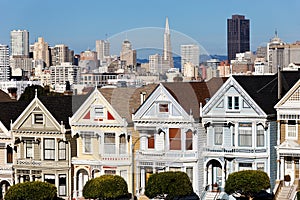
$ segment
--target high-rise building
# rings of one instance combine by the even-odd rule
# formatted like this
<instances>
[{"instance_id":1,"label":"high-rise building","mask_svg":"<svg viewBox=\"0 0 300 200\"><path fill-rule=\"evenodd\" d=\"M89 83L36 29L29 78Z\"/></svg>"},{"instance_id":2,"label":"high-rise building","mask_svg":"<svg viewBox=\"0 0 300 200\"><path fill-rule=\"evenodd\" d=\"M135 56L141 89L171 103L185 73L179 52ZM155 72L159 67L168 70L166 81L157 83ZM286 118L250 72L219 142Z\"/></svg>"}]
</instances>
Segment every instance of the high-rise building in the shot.
<instances>
[{"instance_id":1,"label":"high-rise building","mask_svg":"<svg viewBox=\"0 0 300 200\"><path fill-rule=\"evenodd\" d=\"M232 15L232 19L227 19L227 47L228 59L229 61L234 60L237 53L243 53L250 50L250 21L249 19L245 19L245 16L241 15Z\"/></svg>"},{"instance_id":2,"label":"high-rise building","mask_svg":"<svg viewBox=\"0 0 300 200\"><path fill-rule=\"evenodd\" d=\"M0 45L0 81L8 81L10 78L10 66L9 53L9 49L8 45Z\"/></svg>"},{"instance_id":3,"label":"high-rise building","mask_svg":"<svg viewBox=\"0 0 300 200\"><path fill-rule=\"evenodd\" d=\"M154 74L158 73L162 73L162 56L158 54L153 54L155 55L149 55L149 72Z\"/></svg>"},{"instance_id":4,"label":"high-rise building","mask_svg":"<svg viewBox=\"0 0 300 200\"><path fill-rule=\"evenodd\" d=\"M50 65L50 55L49 46L47 42L46 43L42 37L39 37L37 42L34 43L33 52L33 59L37 61L38 60L42 60L44 62L44 66L49 67Z\"/></svg>"},{"instance_id":5,"label":"high-rise building","mask_svg":"<svg viewBox=\"0 0 300 200\"><path fill-rule=\"evenodd\" d=\"M26 30L15 30L11 31L11 56L29 56L29 32Z\"/></svg>"},{"instance_id":6,"label":"high-rise building","mask_svg":"<svg viewBox=\"0 0 300 200\"><path fill-rule=\"evenodd\" d=\"M100 60L101 63L108 57L110 56L110 43L106 40L96 40L96 45L97 59Z\"/></svg>"},{"instance_id":7,"label":"high-rise building","mask_svg":"<svg viewBox=\"0 0 300 200\"><path fill-rule=\"evenodd\" d=\"M192 64L194 66L199 66L199 46L194 44L190 44L188 45L181 45L181 72L184 72L184 65L187 63Z\"/></svg>"},{"instance_id":8,"label":"high-rise building","mask_svg":"<svg viewBox=\"0 0 300 200\"><path fill-rule=\"evenodd\" d=\"M124 65L129 66L135 67L136 65L136 50L133 50L130 41L126 39L126 40L123 41L122 46L121 52L120 55L120 59L121 61L125 61L126 64Z\"/></svg>"},{"instance_id":9,"label":"high-rise building","mask_svg":"<svg viewBox=\"0 0 300 200\"><path fill-rule=\"evenodd\" d=\"M65 62L72 62L73 64L74 51L70 50L67 45L63 44L58 44L60 45L55 45L55 46L50 48L51 56L51 66L55 66Z\"/></svg>"},{"instance_id":10,"label":"high-rise building","mask_svg":"<svg viewBox=\"0 0 300 200\"><path fill-rule=\"evenodd\" d=\"M59 65L55 66L52 66L48 69L50 69L51 78L50 79L52 85L60 84L61 85L65 85L67 81L71 84L70 85L74 84L78 84L80 81L80 70L78 66L72 65L72 63L68 62L64 62Z\"/></svg>"},{"instance_id":11,"label":"high-rise building","mask_svg":"<svg viewBox=\"0 0 300 200\"><path fill-rule=\"evenodd\" d=\"M172 54L171 43L170 32L168 18L166 18L165 30L164 34L164 38L163 55L163 65L165 65L166 66L162 68L168 69L165 72L169 69L172 68L174 68L173 58Z\"/></svg>"}]
</instances>

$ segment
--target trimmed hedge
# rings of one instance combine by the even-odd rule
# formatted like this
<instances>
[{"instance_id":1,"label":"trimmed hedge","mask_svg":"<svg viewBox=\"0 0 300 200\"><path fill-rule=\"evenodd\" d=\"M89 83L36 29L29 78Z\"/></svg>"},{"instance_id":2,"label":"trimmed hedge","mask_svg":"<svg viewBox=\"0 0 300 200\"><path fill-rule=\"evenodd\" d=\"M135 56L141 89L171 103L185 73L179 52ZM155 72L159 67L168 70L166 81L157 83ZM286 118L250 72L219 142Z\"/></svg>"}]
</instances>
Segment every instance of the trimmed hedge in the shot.
<instances>
[{"instance_id":1,"label":"trimmed hedge","mask_svg":"<svg viewBox=\"0 0 300 200\"><path fill-rule=\"evenodd\" d=\"M128 187L126 182L121 176L115 175L102 175L102 176L89 180L85 185L83 189L83 196L87 199L98 199L96 198L103 199L116 199L123 198L128 196Z\"/></svg>"},{"instance_id":2,"label":"trimmed hedge","mask_svg":"<svg viewBox=\"0 0 300 200\"><path fill-rule=\"evenodd\" d=\"M55 186L55 185L45 182L36 181L32 182L27 182L21 183L11 186L5 195L5 200L53 200L57 199L57 190Z\"/></svg>"},{"instance_id":3,"label":"trimmed hedge","mask_svg":"<svg viewBox=\"0 0 300 200\"><path fill-rule=\"evenodd\" d=\"M157 198L175 199L186 196L194 195L192 184L189 178L186 173L182 172L163 172L161 173L153 174L150 176L146 185L145 191L145 195L150 198L154 198L159 197Z\"/></svg>"},{"instance_id":4,"label":"trimmed hedge","mask_svg":"<svg viewBox=\"0 0 300 200\"><path fill-rule=\"evenodd\" d=\"M265 172L258 170L245 170L243 171L235 172L229 175L225 185L225 192L229 194L232 194L238 191L238 192L247 197L252 197L254 196L262 190L266 190L266 189L270 188L270 180L268 176Z\"/></svg>"}]
</instances>

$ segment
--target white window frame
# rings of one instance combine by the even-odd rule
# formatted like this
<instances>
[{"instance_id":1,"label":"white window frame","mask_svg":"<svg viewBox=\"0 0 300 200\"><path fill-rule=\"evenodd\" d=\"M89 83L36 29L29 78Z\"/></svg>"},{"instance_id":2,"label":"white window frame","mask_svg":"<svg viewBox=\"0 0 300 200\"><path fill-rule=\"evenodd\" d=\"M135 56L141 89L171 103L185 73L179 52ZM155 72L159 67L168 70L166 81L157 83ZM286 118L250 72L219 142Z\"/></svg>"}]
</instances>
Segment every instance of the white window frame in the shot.
<instances>
[{"instance_id":1,"label":"white window frame","mask_svg":"<svg viewBox=\"0 0 300 200\"><path fill-rule=\"evenodd\" d=\"M230 112L240 111L241 107L240 96L234 95L230 95L226 96L226 110ZM231 97L231 107L229 107L229 100ZM237 102L237 106L236 104Z\"/></svg>"},{"instance_id":2,"label":"white window frame","mask_svg":"<svg viewBox=\"0 0 300 200\"><path fill-rule=\"evenodd\" d=\"M167 102L158 102L157 106L158 104L158 113L163 114L170 113L170 104ZM167 105L167 111L161 111L160 106L163 105Z\"/></svg>"},{"instance_id":3,"label":"white window frame","mask_svg":"<svg viewBox=\"0 0 300 200\"><path fill-rule=\"evenodd\" d=\"M34 145L33 140L25 140L25 157L28 158L33 158L33 153L34 155L33 149L34 151ZM29 143L31 146L32 147L29 147ZM30 148L30 152L29 150Z\"/></svg>"},{"instance_id":4,"label":"white window frame","mask_svg":"<svg viewBox=\"0 0 300 200\"><path fill-rule=\"evenodd\" d=\"M105 114L104 116L104 106L102 105L95 105L93 109L94 114L94 118L104 118Z\"/></svg>"},{"instance_id":5,"label":"white window frame","mask_svg":"<svg viewBox=\"0 0 300 200\"><path fill-rule=\"evenodd\" d=\"M218 145L219 146L223 145L223 139L224 141L223 135L224 131L224 127L220 126L215 126L214 129L214 145ZM221 135L220 133L221 139L221 143L218 142L217 144L217 141L218 140L216 136L216 135L218 132L219 134L221 130Z\"/></svg>"},{"instance_id":6,"label":"white window frame","mask_svg":"<svg viewBox=\"0 0 300 200\"><path fill-rule=\"evenodd\" d=\"M86 154L92 154L93 152L92 137L91 135L84 135L83 138L83 153ZM86 151L87 141L90 140L90 144L89 142L90 147L90 151Z\"/></svg>"},{"instance_id":7,"label":"white window frame","mask_svg":"<svg viewBox=\"0 0 300 200\"><path fill-rule=\"evenodd\" d=\"M58 144L58 160L66 160L67 158L67 145L65 141L60 141ZM64 148L61 148L60 144L61 145L62 144Z\"/></svg>"},{"instance_id":8,"label":"white window frame","mask_svg":"<svg viewBox=\"0 0 300 200\"><path fill-rule=\"evenodd\" d=\"M39 125L44 125L45 120L44 119L44 114L42 113L33 113L32 116L33 114L32 120L32 124ZM40 117L41 115L42 119L37 119L38 115Z\"/></svg>"},{"instance_id":9,"label":"white window frame","mask_svg":"<svg viewBox=\"0 0 300 200\"><path fill-rule=\"evenodd\" d=\"M67 175L65 174L59 174L58 177L58 190L59 196L66 196L67 194L67 180L68 182L67 177ZM60 181L61 176L63 179L64 177L66 182L64 183L66 184L62 184Z\"/></svg>"},{"instance_id":10,"label":"white window frame","mask_svg":"<svg viewBox=\"0 0 300 200\"><path fill-rule=\"evenodd\" d=\"M253 140L252 142L253 136L253 130L252 130L253 128L252 123L245 122L245 125L249 124L251 126L243 126L245 127L241 126L243 127L239 126L244 123L242 122L243 123L239 123L238 128L238 146L241 147L245 147L249 148L253 146ZM250 142L252 143L249 145L241 145L241 135L249 135L247 134L241 134L241 131L250 131L251 135Z\"/></svg>"},{"instance_id":11,"label":"white window frame","mask_svg":"<svg viewBox=\"0 0 300 200\"><path fill-rule=\"evenodd\" d=\"M104 135L103 147L104 149L103 153L106 154L116 154L116 133L114 132L105 132ZM114 135L114 143L110 143L106 142L106 139L107 135L111 135L110 134ZM111 150L109 152L108 149L110 149L110 148L106 148L108 147L112 147L111 148Z\"/></svg>"},{"instance_id":12,"label":"white window frame","mask_svg":"<svg viewBox=\"0 0 300 200\"><path fill-rule=\"evenodd\" d=\"M296 121L295 124L291 124L287 123L285 127L285 131L286 133L285 135L286 139L298 140L298 125ZM294 128L295 130L295 136L290 136L289 134L289 130L291 129Z\"/></svg>"},{"instance_id":13,"label":"white window frame","mask_svg":"<svg viewBox=\"0 0 300 200\"><path fill-rule=\"evenodd\" d=\"M259 126L256 127L256 146L260 148L263 147L265 147L265 143L266 137L265 131L263 127L259 125ZM260 136L263 136L263 144L262 145L258 145L259 137L258 139L259 133L258 135L259 131L262 131L262 135L261 133Z\"/></svg>"},{"instance_id":14,"label":"white window frame","mask_svg":"<svg viewBox=\"0 0 300 200\"><path fill-rule=\"evenodd\" d=\"M54 138L45 138L44 141L44 160L55 160L55 142L56 142ZM53 147L49 146L47 146L47 141L49 141L53 142ZM46 154L46 152L50 152L50 154ZM46 159L46 156L50 156L48 157Z\"/></svg>"}]
</instances>

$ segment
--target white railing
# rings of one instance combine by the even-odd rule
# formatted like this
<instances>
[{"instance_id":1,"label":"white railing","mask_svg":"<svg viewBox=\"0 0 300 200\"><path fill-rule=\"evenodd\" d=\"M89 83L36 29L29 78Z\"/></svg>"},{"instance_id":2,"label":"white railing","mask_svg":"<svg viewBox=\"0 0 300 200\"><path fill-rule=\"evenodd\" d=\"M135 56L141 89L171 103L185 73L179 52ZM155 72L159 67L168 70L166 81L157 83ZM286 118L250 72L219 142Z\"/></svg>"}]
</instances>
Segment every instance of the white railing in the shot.
<instances>
[{"instance_id":1,"label":"white railing","mask_svg":"<svg viewBox=\"0 0 300 200\"><path fill-rule=\"evenodd\" d=\"M204 153L205 152L209 152L216 153L218 152L223 153L266 153L267 151L267 149L265 148L253 149L255 148L244 148L238 147L236 148L232 147L228 148L222 147L207 147L203 148Z\"/></svg>"},{"instance_id":2,"label":"white railing","mask_svg":"<svg viewBox=\"0 0 300 200\"><path fill-rule=\"evenodd\" d=\"M144 151L140 151L139 154L139 156L155 157L159 157L178 158L197 158L198 155L196 151L190 151L192 152L186 151L188 152L175 151L159 152L152 151L148 152Z\"/></svg>"}]
</instances>

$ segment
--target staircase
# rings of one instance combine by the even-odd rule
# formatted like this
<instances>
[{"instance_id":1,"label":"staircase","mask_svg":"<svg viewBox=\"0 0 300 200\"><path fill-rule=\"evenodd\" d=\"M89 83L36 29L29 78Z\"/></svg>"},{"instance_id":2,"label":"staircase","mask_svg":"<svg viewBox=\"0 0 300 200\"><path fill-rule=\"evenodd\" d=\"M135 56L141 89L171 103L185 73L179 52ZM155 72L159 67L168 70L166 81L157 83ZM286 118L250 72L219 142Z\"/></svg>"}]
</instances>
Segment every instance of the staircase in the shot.
<instances>
[{"instance_id":1,"label":"staircase","mask_svg":"<svg viewBox=\"0 0 300 200\"><path fill-rule=\"evenodd\" d=\"M277 200L291 200L293 196L293 186L282 186L280 190L276 199Z\"/></svg>"},{"instance_id":2,"label":"staircase","mask_svg":"<svg viewBox=\"0 0 300 200\"><path fill-rule=\"evenodd\" d=\"M204 200L214 200L218 198L216 197L218 197L220 193L218 192L211 192L207 191L205 195Z\"/></svg>"}]
</instances>

